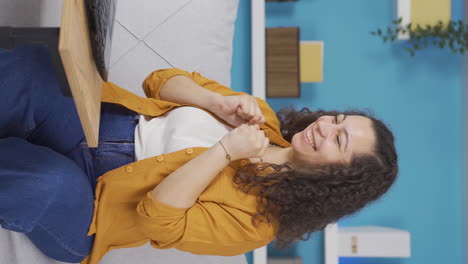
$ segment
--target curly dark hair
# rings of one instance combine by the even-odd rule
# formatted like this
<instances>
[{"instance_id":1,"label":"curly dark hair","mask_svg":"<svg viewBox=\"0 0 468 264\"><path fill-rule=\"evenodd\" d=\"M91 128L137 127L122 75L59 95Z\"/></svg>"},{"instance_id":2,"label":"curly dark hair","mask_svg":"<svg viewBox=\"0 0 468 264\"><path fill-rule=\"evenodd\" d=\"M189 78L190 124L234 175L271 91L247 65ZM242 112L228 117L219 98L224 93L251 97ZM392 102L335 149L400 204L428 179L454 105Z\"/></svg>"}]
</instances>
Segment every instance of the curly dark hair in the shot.
<instances>
[{"instance_id":1,"label":"curly dark hair","mask_svg":"<svg viewBox=\"0 0 468 264\"><path fill-rule=\"evenodd\" d=\"M369 203L379 198L388 190L395 180L398 172L397 155L394 144L393 134L383 122L362 111L347 111L341 112L320 110L313 112L307 108L297 111L290 107L279 111L277 114L280 121L283 137L290 142L294 134L301 131L322 116L327 115L336 116L340 114L364 116L370 118L376 137L375 149L372 154L355 154L349 164L319 165L321 164L310 165L306 168L294 168L292 164L286 163L281 165L269 164L260 168L255 164L250 164L238 171L233 180L245 193L254 190L258 198L258 214L253 218L253 222L275 220L278 225L276 236L276 246L281 249L288 247L293 242L297 240L308 240L314 231L321 230L328 224L336 221L342 217L356 212ZM273 173L262 175L262 171L273 168Z\"/></svg>"}]
</instances>

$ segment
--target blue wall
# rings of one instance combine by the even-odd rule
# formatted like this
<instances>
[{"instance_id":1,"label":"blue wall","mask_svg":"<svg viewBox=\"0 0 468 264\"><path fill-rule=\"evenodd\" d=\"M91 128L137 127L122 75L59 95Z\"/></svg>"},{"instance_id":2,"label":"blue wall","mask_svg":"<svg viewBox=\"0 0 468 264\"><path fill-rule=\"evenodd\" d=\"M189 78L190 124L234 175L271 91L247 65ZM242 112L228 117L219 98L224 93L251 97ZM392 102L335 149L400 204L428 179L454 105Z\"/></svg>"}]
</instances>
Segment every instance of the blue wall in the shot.
<instances>
[{"instance_id":1,"label":"blue wall","mask_svg":"<svg viewBox=\"0 0 468 264\"><path fill-rule=\"evenodd\" d=\"M341 263L405 263L417 264L462 263L461 212L461 56L433 49L419 52L412 59L398 44L390 45L368 34L371 30L389 25L393 16L393 1L362 0L358 1L324 0L301 0L291 3L267 3L267 27L300 26L301 40L320 40L325 42L324 59L324 83L302 84L300 98L267 99L275 110L287 106L333 109L362 108L371 108L376 116L385 120L395 132L400 160L400 174L396 184L382 199L358 213L341 221L340 226L359 225L379 225L410 230L412 242L412 259L342 259ZM250 49L250 0L240 0L234 45L234 55L232 75L232 88L250 93L251 80ZM303 264L323 263L323 234L317 233L309 241L298 243L294 251L303 258ZM453 0L452 5L452 19L461 19L462 0Z\"/></svg>"}]
</instances>

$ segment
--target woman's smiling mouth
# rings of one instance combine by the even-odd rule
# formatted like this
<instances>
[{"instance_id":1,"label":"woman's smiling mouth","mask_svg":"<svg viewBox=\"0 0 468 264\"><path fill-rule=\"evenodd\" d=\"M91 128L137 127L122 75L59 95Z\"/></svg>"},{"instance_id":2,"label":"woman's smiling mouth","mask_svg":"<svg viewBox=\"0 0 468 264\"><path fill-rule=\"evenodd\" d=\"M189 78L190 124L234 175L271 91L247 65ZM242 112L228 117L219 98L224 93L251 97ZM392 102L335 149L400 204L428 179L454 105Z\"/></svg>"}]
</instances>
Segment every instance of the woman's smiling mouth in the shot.
<instances>
[{"instance_id":1,"label":"woman's smiling mouth","mask_svg":"<svg viewBox=\"0 0 468 264\"><path fill-rule=\"evenodd\" d=\"M305 141L311 145L314 150L316 150L314 142L315 141L314 138L313 134L312 129L309 129L305 131L304 132Z\"/></svg>"}]
</instances>

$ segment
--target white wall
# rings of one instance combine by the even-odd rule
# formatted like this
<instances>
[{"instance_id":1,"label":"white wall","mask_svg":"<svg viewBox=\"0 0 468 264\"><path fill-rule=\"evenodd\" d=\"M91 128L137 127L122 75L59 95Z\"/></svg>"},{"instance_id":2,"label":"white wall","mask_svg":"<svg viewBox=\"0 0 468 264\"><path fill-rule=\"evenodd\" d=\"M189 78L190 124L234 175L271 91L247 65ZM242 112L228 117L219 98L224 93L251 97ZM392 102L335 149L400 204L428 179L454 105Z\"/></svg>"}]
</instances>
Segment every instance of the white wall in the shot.
<instances>
[{"instance_id":1,"label":"white wall","mask_svg":"<svg viewBox=\"0 0 468 264\"><path fill-rule=\"evenodd\" d=\"M59 27L61 22L62 5L63 1L64 0L40 0L40 17L39 15L40 21L40 26L43 27Z\"/></svg>"},{"instance_id":2,"label":"white wall","mask_svg":"<svg viewBox=\"0 0 468 264\"><path fill-rule=\"evenodd\" d=\"M0 26L27 27L35 27L39 26L44 27L59 27L61 18L61 12L63 0L0 0Z\"/></svg>"},{"instance_id":3,"label":"white wall","mask_svg":"<svg viewBox=\"0 0 468 264\"><path fill-rule=\"evenodd\" d=\"M39 25L39 13L40 1L30 0L0 0L0 26L5 26L26 27L35 26Z\"/></svg>"}]
</instances>

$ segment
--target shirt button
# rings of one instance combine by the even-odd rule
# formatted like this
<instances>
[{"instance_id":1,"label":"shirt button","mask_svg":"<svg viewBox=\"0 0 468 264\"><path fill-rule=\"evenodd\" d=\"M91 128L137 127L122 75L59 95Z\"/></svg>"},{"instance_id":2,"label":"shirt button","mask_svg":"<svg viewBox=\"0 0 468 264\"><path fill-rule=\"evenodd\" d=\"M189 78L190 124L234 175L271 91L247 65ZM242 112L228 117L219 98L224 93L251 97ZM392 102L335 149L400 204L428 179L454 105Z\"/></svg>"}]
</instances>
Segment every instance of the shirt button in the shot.
<instances>
[{"instance_id":1,"label":"shirt button","mask_svg":"<svg viewBox=\"0 0 468 264\"><path fill-rule=\"evenodd\" d=\"M193 149L189 148L190 149L186 149L186 154L190 155L193 154Z\"/></svg>"},{"instance_id":2,"label":"shirt button","mask_svg":"<svg viewBox=\"0 0 468 264\"><path fill-rule=\"evenodd\" d=\"M126 168L125 166L125 170L127 173L131 173L133 171L133 167L131 166L127 166Z\"/></svg>"},{"instance_id":3,"label":"shirt button","mask_svg":"<svg viewBox=\"0 0 468 264\"><path fill-rule=\"evenodd\" d=\"M161 156L157 156L156 159L159 163L160 162L164 160L164 156L160 155Z\"/></svg>"}]
</instances>

